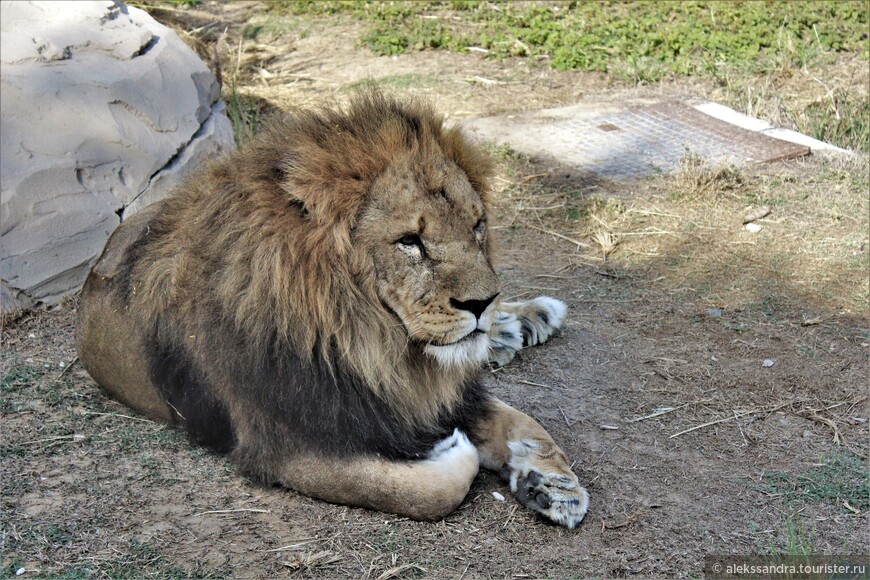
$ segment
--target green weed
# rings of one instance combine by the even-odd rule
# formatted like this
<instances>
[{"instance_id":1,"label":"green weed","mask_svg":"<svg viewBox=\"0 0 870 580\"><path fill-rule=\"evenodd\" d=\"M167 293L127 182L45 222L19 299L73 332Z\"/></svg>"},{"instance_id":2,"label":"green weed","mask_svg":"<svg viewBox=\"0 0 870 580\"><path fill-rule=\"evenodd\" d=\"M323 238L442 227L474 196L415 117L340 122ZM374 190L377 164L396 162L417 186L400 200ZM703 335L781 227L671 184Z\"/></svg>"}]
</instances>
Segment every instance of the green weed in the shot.
<instances>
[{"instance_id":1,"label":"green weed","mask_svg":"<svg viewBox=\"0 0 870 580\"><path fill-rule=\"evenodd\" d=\"M25 387L33 386L47 371L42 367L26 364L14 365L3 371L2 377L0 377L0 392L7 393L18 391Z\"/></svg>"},{"instance_id":2,"label":"green weed","mask_svg":"<svg viewBox=\"0 0 870 580\"><path fill-rule=\"evenodd\" d=\"M827 101L811 103L799 111L787 111L798 131L825 142L831 143L844 148L862 151L870 151L870 100L865 96L854 96L840 89L831 93Z\"/></svg>"},{"instance_id":3,"label":"green weed","mask_svg":"<svg viewBox=\"0 0 870 580\"><path fill-rule=\"evenodd\" d=\"M798 516L790 515L783 517L782 541L778 543L776 538L772 538L770 545L761 550L768 555L778 557L792 556L807 557L816 555L816 539L814 530L806 530Z\"/></svg>"},{"instance_id":4,"label":"green weed","mask_svg":"<svg viewBox=\"0 0 870 580\"><path fill-rule=\"evenodd\" d=\"M227 113L232 124L236 143L239 147L259 132L262 111L256 99L239 93L234 83L230 85L228 93L223 96L227 106Z\"/></svg>"},{"instance_id":5,"label":"green weed","mask_svg":"<svg viewBox=\"0 0 870 580\"><path fill-rule=\"evenodd\" d=\"M254 19L245 23L240 32L243 38L255 40L265 37L270 39L279 38L285 34L299 28L298 21L280 17L267 16L267 17Z\"/></svg>"},{"instance_id":6,"label":"green weed","mask_svg":"<svg viewBox=\"0 0 870 580\"><path fill-rule=\"evenodd\" d=\"M763 483L759 488L769 493L782 495L785 501L790 503L794 502L825 503L843 512L849 512L844 503L862 512L870 508L870 469L855 455L845 450L833 454L821 465L803 474L785 473L771 473L763 475Z\"/></svg>"}]
</instances>

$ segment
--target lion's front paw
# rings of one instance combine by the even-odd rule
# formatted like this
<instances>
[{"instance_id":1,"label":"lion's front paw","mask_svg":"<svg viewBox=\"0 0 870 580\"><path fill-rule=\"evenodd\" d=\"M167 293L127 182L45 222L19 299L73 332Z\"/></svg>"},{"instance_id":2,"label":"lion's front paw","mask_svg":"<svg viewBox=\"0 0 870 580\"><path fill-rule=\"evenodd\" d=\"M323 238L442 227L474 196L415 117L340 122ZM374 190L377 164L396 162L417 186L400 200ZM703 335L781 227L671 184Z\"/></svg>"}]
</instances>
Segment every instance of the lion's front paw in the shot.
<instances>
[{"instance_id":1,"label":"lion's front paw","mask_svg":"<svg viewBox=\"0 0 870 580\"><path fill-rule=\"evenodd\" d=\"M540 448L535 442L523 440L509 443L513 456L508 466L508 477L511 490L521 504L556 523L571 529L575 528L583 519L587 511L589 503L588 492L580 486L577 477L567 469L557 472L548 471L545 466L548 461L541 461ZM543 463L539 468L534 465L538 462Z\"/></svg>"},{"instance_id":2,"label":"lion's front paw","mask_svg":"<svg viewBox=\"0 0 870 580\"><path fill-rule=\"evenodd\" d=\"M560 328L565 316L567 308L563 302L546 296L542 296L524 303L517 315L522 327L523 339L523 346L535 346L543 343Z\"/></svg>"},{"instance_id":3,"label":"lion's front paw","mask_svg":"<svg viewBox=\"0 0 870 580\"><path fill-rule=\"evenodd\" d=\"M523 333L521 323L514 314L499 312L488 334L490 339L490 345L489 360L501 367L509 363L523 346Z\"/></svg>"},{"instance_id":4,"label":"lion's front paw","mask_svg":"<svg viewBox=\"0 0 870 580\"><path fill-rule=\"evenodd\" d=\"M532 470L523 475L517 474L515 496L522 505L546 517L552 521L573 530L583 520L588 508L589 499L586 491L575 479L556 474L543 474Z\"/></svg>"}]
</instances>

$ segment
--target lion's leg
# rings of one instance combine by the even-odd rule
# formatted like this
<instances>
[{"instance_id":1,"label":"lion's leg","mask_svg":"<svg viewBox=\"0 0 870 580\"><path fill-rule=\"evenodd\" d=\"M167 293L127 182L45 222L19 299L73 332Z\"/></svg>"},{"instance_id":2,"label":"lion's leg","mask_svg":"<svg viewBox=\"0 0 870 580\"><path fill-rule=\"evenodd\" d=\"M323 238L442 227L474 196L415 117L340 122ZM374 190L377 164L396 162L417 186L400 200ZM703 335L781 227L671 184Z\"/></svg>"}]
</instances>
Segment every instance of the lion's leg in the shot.
<instances>
[{"instance_id":1,"label":"lion's leg","mask_svg":"<svg viewBox=\"0 0 870 580\"><path fill-rule=\"evenodd\" d=\"M130 247L147 232L150 219L159 212L161 201L139 212L118 227L108 241L103 253L89 275L80 295L77 329L77 352L82 365L101 387L121 402L153 419L173 423L174 416L164 398L152 383L149 375L145 333L135 313L128 310L124 296L119 296L112 282L119 274Z\"/></svg>"},{"instance_id":2,"label":"lion's leg","mask_svg":"<svg viewBox=\"0 0 870 580\"><path fill-rule=\"evenodd\" d=\"M523 302L505 302L500 304L494 323L490 329L489 334L491 344L490 353L490 361L502 366L510 362L521 348L542 344L561 326L567 309L564 303L555 299L543 296L532 300Z\"/></svg>"},{"instance_id":3,"label":"lion's leg","mask_svg":"<svg viewBox=\"0 0 870 580\"><path fill-rule=\"evenodd\" d=\"M481 424L475 434L479 442L477 446L481 467L498 472L509 484L512 492L523 505L557 523L572 529L583 519L588 507L588 493L579 484L578 478L572 471L565 455L542 426L528 416L500 401L493 400L493 408L486 421Z\"/></svg>"},{"instance_id":4,"label":"lion's leg","mask_svg":"<svg viewBox=\"0 0 870 580\"><path fill-rule=\"evenodd\" d=\"M365 507L414 519L432 521L441 519L456 509L467 494L471 484L478 471L478 456L475 448L464 434L457 430L454 434L438 443L426 460L408 462L389 461L375 457L340 459L311 455L290 459L284 465L278 481L282 484L307 495L335 503Z\"/></svg>"}]
</instances>

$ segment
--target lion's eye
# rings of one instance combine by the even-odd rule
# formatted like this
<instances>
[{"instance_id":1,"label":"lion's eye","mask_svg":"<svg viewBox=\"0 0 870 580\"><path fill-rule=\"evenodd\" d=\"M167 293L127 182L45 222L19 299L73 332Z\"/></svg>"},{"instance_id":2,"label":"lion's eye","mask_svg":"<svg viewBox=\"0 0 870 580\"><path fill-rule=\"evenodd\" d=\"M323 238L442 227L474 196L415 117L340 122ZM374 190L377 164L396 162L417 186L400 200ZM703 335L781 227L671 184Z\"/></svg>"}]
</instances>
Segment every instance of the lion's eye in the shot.
<instances>
[{"instance_id":1,"label":"lion's eye","mask_svg":"<svg viewBox=\"0 0 870 580\"><path fill-rule=\"evenodd\" d=\"M479 219L474 227L474 231L475 235L480 236L485 232L486 223L482 218L480 219Z\"/></svg>"},{"instance_id":2,"label":"lion's eye","mask_svg":"<svg viewBox=\"0 0 870 580\"><path fill-rule=\"evenodd\" d=\"M404 235L395 242L399 245L409 247L417 247L423 250L423 244L421 239L418 234L409 233Z\"/></svg>"}]
</instances>

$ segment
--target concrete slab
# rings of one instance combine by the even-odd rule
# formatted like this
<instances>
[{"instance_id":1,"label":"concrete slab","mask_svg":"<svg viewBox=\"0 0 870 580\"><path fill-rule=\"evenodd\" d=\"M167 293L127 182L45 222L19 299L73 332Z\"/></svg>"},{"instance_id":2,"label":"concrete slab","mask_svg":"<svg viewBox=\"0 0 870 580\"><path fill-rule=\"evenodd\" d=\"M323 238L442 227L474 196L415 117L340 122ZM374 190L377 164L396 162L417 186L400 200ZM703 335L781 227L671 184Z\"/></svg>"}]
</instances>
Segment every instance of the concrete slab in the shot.
<instances>
[{"instance_id":1,"label":"concrete slab","mask_svg":"<svg viewBox=\"0 0 870 580\"><path fill-rule=\"evenodd\" d=\"M549 158L557 163L610 180L626 180L674 170L683 157L692 154L713 163L726 162L738 164L771 162L808 155L813 150L843 150L794 132L775 128L765 121L749 117L722 105L706 102L692 104L676 101L635 101L600 105L584 104L521 114L465 120L462 125L470 135L480 140L508 146L525 155Z\"/></svg>"}]
</instances>

